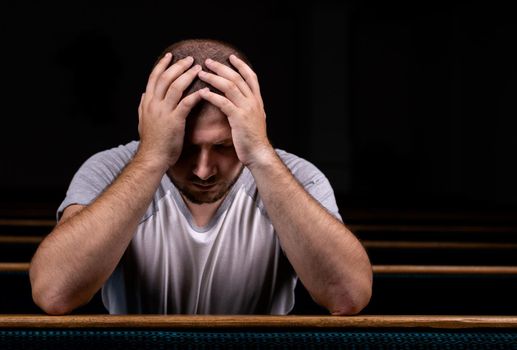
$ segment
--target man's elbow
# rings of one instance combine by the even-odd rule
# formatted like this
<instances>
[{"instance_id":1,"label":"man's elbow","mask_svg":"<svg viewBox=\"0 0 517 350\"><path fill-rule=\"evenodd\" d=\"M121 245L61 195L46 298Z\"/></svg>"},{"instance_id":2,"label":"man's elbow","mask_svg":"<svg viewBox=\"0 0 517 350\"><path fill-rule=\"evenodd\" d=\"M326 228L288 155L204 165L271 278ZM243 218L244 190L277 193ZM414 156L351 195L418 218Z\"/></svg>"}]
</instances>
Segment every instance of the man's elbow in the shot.
<instances>
[{"instance_id":1,"label":"man's elbow","mask_svg":"<svg viewBox=\"0 0 517 350\"><path fill-rule=\"evenodd\" d=\"M336 306L330 308L329 310L332 316L350 316L355 315L362 311L364 308L368 303L368 301L366 302L354 302L348 301L345 303L336 304Z\"/></svg>"},{"instance_id":2,"label":"man's elbow","mask_svg":"<svg viewBox=\"0 0 517 350\"><path fill-rule=\"evenodd\" d=\"M52 287L35 277L34 272L29 271L31 286L32 294L32 298L34 302L41 310L50 315L64 315L72 312L74 308L70 303L65 302L63 298L59 296L59 294L54 291Z\"/></svg>"},{"instance_id":3,"label":"man's elbow","mask_svg":"<svg viewBox=\"0 0 517 350\"><path fill-rule=\"evenodd\" d=\"M64 315L68 314L72 312L74 308L68 303L64 302L58 298L49 295L33 287L32 292L32 297L35 304L43 311L47 314L52 315Z\"/></svg>"},{"instance_id":4,"label":"man's elbow","mask_svg":"<svg viewBox=\"0 0 517 350\"><path fill-rule=\"evenodd\" d=\"M372 292L372 286L371 279L363 282L360 286L356 286L353 291L337 293L332 303L328 308L329 312L334 316L346 316L355 315L362 311L368 304L371 298Z\"/></svg>"},{"instance_id":5,"label":"man's elbow","mask_svg":"<svg viewBox=\"0 0 517 350\"><path fill-rule=\"evenodd\" d=\"M63 303L40 301L34 299L35 304L42 310L46 313L46 314L55 316L64 315L71 313L74 310L70 306Z\"/></svg>"}]
</instances>

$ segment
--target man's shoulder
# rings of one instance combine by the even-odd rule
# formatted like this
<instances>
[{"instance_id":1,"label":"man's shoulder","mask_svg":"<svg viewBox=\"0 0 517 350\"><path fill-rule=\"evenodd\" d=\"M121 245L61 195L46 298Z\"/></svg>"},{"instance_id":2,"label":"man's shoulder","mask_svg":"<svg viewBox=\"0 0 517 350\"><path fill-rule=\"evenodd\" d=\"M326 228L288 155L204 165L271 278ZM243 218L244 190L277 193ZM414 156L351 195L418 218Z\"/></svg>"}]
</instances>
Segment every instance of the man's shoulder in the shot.
<instances>
[{"instance_id":1,"label":"man's shoulder","mask_svg":"<svg viewBox=\"0 0 517 350\"><path fill-rule=\"evenodd\" d=\"M107 165L109 164L123 166L132 159L138 148L139 142L137 141L132 141L126 144L122 144L118 146L100 151L94 154L88 159L86 163L102 163Z\"/></svg>"},{"instance_id":2,"label":"man's shoulder","mask_svg":"<svg viewBox=\"0 0 517 350\"><path fill-rule=\"evenodd\" d=\"M109 181L113 180L131 160L136 152L139 142L133 141L126 144L97 152L84 161L80 168L76 173L76 177L90 177L95 178L102 177Z\"/></svg>"},{"instance_id":3,"label":"man's shoulder","mask_svg":"<svg viewBox=\"0 0 517 350\"><path fill-rule=\"evenodd\" d=\"M322 173L314 164L307 160L301 157L281 149L274 149L282 161L288 168L296 177L301 176L309 176Z\"/></svg>"},{"instance_id":4,"label":"man's shoulder","mask_svg":"<svg viewBox=\"0 0 517 350\"><path fill-rule=\"evenodd\" d=\"M136 152L138 148L139 142L137 141L131 141L125 144L120 144L117 146L100 151L93 156L133 156Z\"/></svg>"}]
</instances>

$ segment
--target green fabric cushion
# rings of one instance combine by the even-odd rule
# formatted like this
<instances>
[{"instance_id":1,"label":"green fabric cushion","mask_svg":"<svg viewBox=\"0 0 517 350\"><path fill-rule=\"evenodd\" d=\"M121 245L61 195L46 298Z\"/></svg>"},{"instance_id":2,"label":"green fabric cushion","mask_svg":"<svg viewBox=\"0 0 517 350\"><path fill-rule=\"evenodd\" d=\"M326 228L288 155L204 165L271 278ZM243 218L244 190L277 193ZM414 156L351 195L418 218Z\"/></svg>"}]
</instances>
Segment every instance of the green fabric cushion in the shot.
<instances>
[{"instance_id":1,"label":"green fabric cushion","mask_svg":"<svg viewBox=\"0 0 517 350\"><path fill-rule=\"evenodd\" d=\"M323 349L327 348L350 349L492 349L517 349L517 333L485 330L473 331L382 331L274 331L190 331L146 330L36 330L19 329L8 330L0 330L0 349L7 349L100 349L241 349Z\"/></svg>"}]
</instances>

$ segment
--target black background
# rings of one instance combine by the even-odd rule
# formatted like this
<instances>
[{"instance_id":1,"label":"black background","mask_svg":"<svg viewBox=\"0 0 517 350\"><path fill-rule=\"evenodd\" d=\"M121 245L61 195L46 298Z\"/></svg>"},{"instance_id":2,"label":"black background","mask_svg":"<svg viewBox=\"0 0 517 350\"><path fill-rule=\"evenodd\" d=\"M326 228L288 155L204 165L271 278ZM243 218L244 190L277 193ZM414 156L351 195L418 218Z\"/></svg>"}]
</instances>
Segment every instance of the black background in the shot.
<instances>
[{"instance_id":1,"label":"black background","mask_svg":"<svg viewBox=\"0 0 517 350\"><path fill-rule=\"evenodd\" d=\"M304 3L291 1L229 2L204 2L148 1L140 3L80 1L53 3L36 1L4 2L0 5L1 79L1 139L0 201L48 202L58 206L75 171L93 153L137 139L137 105L153 63L164 48L179 39L205 37L225 40L241 48L250 58L259 77L268 116L268 133L275 146L297 154L316 164L331 179L341 207L388 208L515 210L517 206L516 125L516 22L514 14L504 2L412 2L326 1Z\"/></svg>"}]
</instances>

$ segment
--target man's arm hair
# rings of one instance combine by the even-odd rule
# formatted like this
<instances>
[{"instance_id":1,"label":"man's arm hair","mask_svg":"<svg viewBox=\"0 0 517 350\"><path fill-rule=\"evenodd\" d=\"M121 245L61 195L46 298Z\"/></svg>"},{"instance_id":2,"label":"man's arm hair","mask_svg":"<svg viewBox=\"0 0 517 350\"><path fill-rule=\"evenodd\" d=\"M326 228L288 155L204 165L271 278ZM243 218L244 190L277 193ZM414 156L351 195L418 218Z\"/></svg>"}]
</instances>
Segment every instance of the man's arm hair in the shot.
<instances>
[{"instance_id":1,"label":"man's arm hair","mask_svg":"<svg viewBox=\"0 0 517 350\"><path fill-rule=\"evenodd\" d=\"M89 302L113 272L129 244L140 220L145 213L166 170L163 164L154 162L137 152L134 158L106 190L88 206L71 205L66 208L58 224L39 246L31 262L29 272L34 302L46 312L53 315L70 313L76 308Z\"/></svg>"},{"instance_id":2,"label":"man's arm hair","mask_svg":"<svg viewBox=\"0 0 517 350\"><path fill-rule=\"evenodd\" d=\"M250 169L256 182L259 193L277 234L281 245L292 266L314 301L328 309L334 315L347 315L356 314L368 304L372 291L372 269L366 252L356 237L344 225L338 218L327 210L301 185L273 150L263 163L255 163Z\"/></svg>"}]
</instances>

